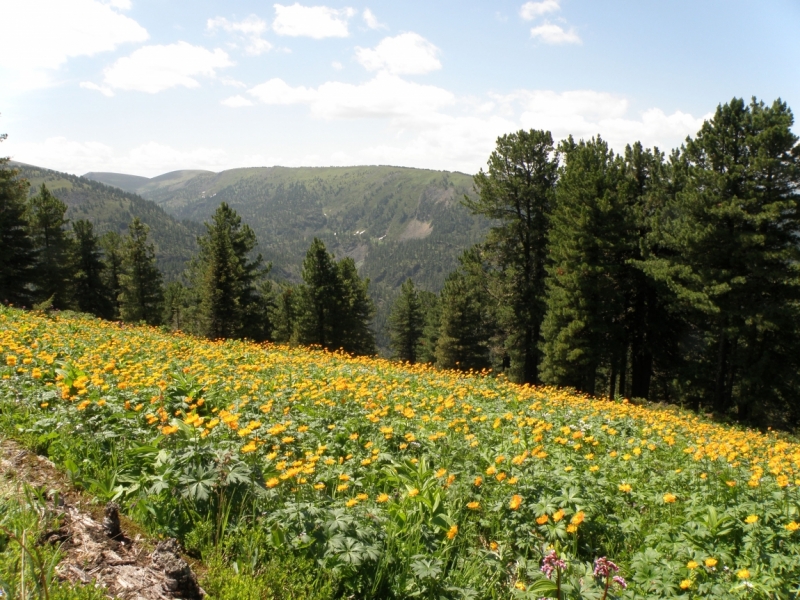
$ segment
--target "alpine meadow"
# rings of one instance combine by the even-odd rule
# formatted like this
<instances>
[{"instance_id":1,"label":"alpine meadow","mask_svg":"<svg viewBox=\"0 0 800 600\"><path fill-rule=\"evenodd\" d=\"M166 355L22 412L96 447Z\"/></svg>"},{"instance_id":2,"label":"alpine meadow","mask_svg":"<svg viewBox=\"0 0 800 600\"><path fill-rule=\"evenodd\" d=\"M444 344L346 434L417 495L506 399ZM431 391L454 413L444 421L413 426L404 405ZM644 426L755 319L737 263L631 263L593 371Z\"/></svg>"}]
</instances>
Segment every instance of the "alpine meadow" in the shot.
<instances>
[{"instance_id":1,"label":"alpine meadow","mask_svg":"<svg viewBox=\"0 0 800 600\"><path fill-rule=\"evenodd\" d=\"M796 34L800 10L789 0L755 6L744 2L596 3L579 0L345 4L156 3L139 0L7 0L0 13L0 264L0 599L21 600L800 600L800 132L792 109L800 99Z\"/></svg>"}]
</instances>

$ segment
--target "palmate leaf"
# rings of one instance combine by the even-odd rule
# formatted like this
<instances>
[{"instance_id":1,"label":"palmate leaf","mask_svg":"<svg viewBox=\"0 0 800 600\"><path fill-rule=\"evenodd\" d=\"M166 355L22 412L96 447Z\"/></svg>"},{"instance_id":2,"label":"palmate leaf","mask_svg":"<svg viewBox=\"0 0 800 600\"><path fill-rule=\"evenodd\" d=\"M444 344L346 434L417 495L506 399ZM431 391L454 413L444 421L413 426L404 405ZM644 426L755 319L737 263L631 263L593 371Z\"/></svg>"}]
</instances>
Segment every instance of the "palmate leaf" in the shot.
<instances>
[{"instance_id":1,"label":"palmate leaf","mask_svg":"<svg viewBox=\"0 0 800 600\"><path fill-rule=\"evenodd\" d=\"M181 492L181 496L188 499L203 501L208 499L214 486L217 482L217 475L215 470L204 467L195 467L188 472L183 474L179 478L179 483L182 488Z\"/></svg>"}]
</instances>

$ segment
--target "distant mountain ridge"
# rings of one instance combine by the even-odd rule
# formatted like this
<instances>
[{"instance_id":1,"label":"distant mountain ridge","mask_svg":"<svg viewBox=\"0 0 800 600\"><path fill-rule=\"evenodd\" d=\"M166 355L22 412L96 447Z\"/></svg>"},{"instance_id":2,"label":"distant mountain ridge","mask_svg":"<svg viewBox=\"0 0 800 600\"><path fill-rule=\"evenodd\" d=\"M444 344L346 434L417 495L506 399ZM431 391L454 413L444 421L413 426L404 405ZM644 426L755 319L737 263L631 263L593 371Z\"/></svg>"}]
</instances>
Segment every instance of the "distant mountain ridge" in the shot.
<instances>
[{"instance_id":1,"label":"distant mountain ridge","mask_svg":"<svg viewBox=\"0 0 800 600\"><path fill-rule=\"evenodd\" d=\"M208 219L223 200L233 207L254 230L259 240L258 251L273 264L273 278L299 282L303 257L314 237L319 237L336 256L351 256L356 260L361 274L371 279L370 291L379 308L375 327L382 330L392 301L402 281L411 276L422 289L439 291L448 273L457 267L457 258L464 249L482 240L491 224L485 219L471 215L461 203L463 196L474 194L472 177L462 173L383 166L305 168L271 167L231 169L217 173L206 171L175 171L149 179L114 173L88 173L84 176L109 184L116 182L157 204L176 219L200 222Z\"/></svg>"},{"instance_id":2,"label":"distant mountain ridge","mask_svg":"<svg viewBox=\"0 0 800 600\"><path fill-rule=\"evenodd\" d=\"M12 166L20 170L20 175L31 182L30 194L35 194L43 182L68 207L66 217L71 220L86 219L93 223L98 235L112 230L124 235L135 216L150 227L150 236L156 248L156 256L159 267L169 280L179 277L197 250L196 237L206 230L201 224L189 221L182 222L170 215L154 203L135 194L86 178L25 164L13 163Z\"/></svg>"}]
</instances>

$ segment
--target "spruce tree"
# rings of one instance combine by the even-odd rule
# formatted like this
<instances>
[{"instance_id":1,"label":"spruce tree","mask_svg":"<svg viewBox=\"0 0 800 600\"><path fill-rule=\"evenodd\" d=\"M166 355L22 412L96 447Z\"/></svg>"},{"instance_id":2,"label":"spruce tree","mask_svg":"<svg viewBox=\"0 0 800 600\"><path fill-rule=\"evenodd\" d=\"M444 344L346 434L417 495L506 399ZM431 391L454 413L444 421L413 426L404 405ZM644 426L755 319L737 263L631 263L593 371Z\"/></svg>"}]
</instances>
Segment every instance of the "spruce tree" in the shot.
<instances>
[{"instance_id":1,"label":"spruce tree","mask_svg":"<svg viewBox=\"0 0 800 600\"><path fill-rule=\"evenodd\" d=\"M120 302L120 298L122 290L121 285L121 279L123 267L123 260L124 250L122 237L116 231L111 231L106 233L100 238L99 243L103 253L103 283L108 292L110 301L110 319L120 319L121 306Z\"/></svg>"},{"instance_id":2,"label":"spruce tree","mask_svg":"<svg viewBox=\"0 0 800 600\"><path fill-rule=\"evenodd\" d=\"M441 305L440 328L436 349L436 364L439 368L466 370L480 370L491 367L491 343L495 330L494 317L488 293L486 276L479 248L474 247L464 252L460 259L461 265L459 269L448 275L441 293Z\"/></svg>"},{"instance_id":3,"label":"spruce tree","mask_svg":"<svg viewBox=\"0 0 800 600\"><path fill-rule=\"evenodd\" d=\"M575 143L571 138L560 145L565 161L556 192L556 207L553 213L549 243L552 262L549 267L546 316L543 324L544 354L542 369L543 380L550 384L571 386L591 394L595 394L598 372L604 361L620 354L620 348L624 346L624 329L620 319L624 312L625 298L620 283L624 269L626 214L617 192L621 173L621 162L600 138Z\"/></svg>"},{"instance_id":4,"label":"spruce tree","mask_svg":"<svg viewBox=\"0 0 800 600\"><path fill-rule=\"evenodd\" d=\"M394 357L399 360L413 364L417 362L420 342L423 334L424 320L420 298L412 280L408 278L401 286L400 293L394 303L389 319L389 330Z\"/></svg>"},{"instance_id":5,"label":"spruce tree","mask_svg":"<svg viewBox=\"0 0 800 600\"><path fill-rule=\"evenodd\" d=\"M800 328L800 252L797 245L800 238L800 149L797 136L792 133L793 116L786 104L777 99L770 107L754 99L748 107L740 98L718 107L712 120L706 121L696 136L688 141L682 159L685 165L685 191L677 194L661 233L662 243L672 253L647 265L652 276L666 283L693 322L696 333L691 361L699 366L691 393L698 395L700 402L722 413L735 409L739 419L752 419L756 413L791 409L796 405L798 360L797 340Z\"/></svg>"},{"instance_id":6,"label":"spruce tree","mask_svg":"<svg viewBox=\"0 0 800 600\"><path fill-rule=\"evenodd\" d=\"M418 296L423 316L423 322L422 333L419 340L417 350L417 362L432 364L436 362L436 349L438 341L441 324L441 304L439 296L437 294L424 290L418 290Z\"/></svg>"},{"instance_id":7,"label":"spruce tree","mask_svg":"<svg viewBox=\"0 0 800 600\"><path fill-rule=\"evenodd\" d=\"M73 221L73 231L75 242L75 251L74 264L76 270L74 280L74 295L77 306L80 311L90 313L107 319L114 318L114 306L112 302L111 293L107 287L104 271L105 266L102 259L102 252L99 242L99 238L95 235L92 223L85 220Z\"/></svg>"},{"instance_id":8,"label":"spruce tree","mask_svg":"<svg viewBox=\"0 0 800 600\"><path fill-rule=\"evenodd\" d=\"M123 251L122 272L120 276L120 311L122 320L130 322L144 322L153 325L161 323L163 309L163 297L162 276L156 265L154 245L148 241L148 227L136 217L129 226L129 232L123 243Z\"/></svg>"},{"instance_id":9,"label":"spruce tree","mask_svg":"<svg viewBox=\"0 0 800 600\"><path fill-rule=\"evenodd\" d=\"M495 295L502 299L498 319L505 332L505 345L511 360L511 367L515 380L532 384L539 381L541 326L545 311L545 289L549 216L553 203L558 167L550 132L535 130L521 131L499 137L488 161L488 170L479 172L473 179L479 196L475 199L466 197L464 203L472 212L500 222L490 231L485 244L486 256L496 269L494 280L496 287Z\"/></svg>"},{"instance_id":10,"label":"spruce tree","mask_svg":"<svg viewBox=\"0 0 800 600\"><path fill-rule=\"evenodd\" d=\"M339 316L339 306L343 294L339 280L337 267L333 255L329 254L323 242L315 237L303 261L302 274L304 284L298 287L298 302L297 339L301 344L316 345L326 348L336 348L339 341L336 320Z\"/></svg>"},{"instance_id":11,"label":"spruce tree","mask_svg":"<svg viewBox=\"0 0 800 600\"><path fill-rule=\"evenodd\" d=\"M368 325L375 311L367 292L369 281L360 279L352 258L344 258L337 263L320 239L314 238L304 261L302 273L305 284L297 287L296 300L292 307L296 312L296 338L298 342L335 350L341 349L356 354L372 354L375 350L374 336Z\"/></svg>"},{"instance_id":12,"label":"spruce tree","mask_svg":"<svg viewBox=\"0 0 800 600\"><path fill-rule=\"evenodd\" d=\"M193 268L195 285L199 295L200 303L197 317L202 335L212 338L234 338L249 337L255 339L266 339L269 335L263 299L257 284L265 273L260 254L251 260L250 256L257 243L255 235L247 224L243 224L239 215L224 202L215 212L210 223L206 223L207 234L197 240L201 250Z\"/></svg>"},{"instance_id":13,"label":"spruce tree","mask_svg":"<svg viewBox=\"0 0 800 600\"><path fill-rule=\"evenodd\" d=\"M52 300L52 307L56 309L73 308L74 268L72 261L74 251L74 244L66 229L68 221L65 217L67 206L49 191L46 185L42 184L38 194L29 199L29 205L31 230L37 254L36 277L36 290L39 301Z\"/></svg>"},{"instance_id":14,"label":"spruce tree","mask_svg":"<svg viewBox=\"0 0 800 600\"><path fill-rule=\"evenodd\" d=\"M8 167L9 158L0 158L0 249L0 302L20 306L29 306L33 301L33 287L35 275L35 252L26 217L26 201L28 194L29 182L19 178L19 171ZM1 134L0 141L5 139L7 135Z\"/></svg>"},{"instance_id":15,"label":"spruce tree","mask_svg":"<svg viewBox=\"0 0 800 600\"><path fill-rule=\"evenodd\" d=\"M338 347L347 352L358 355L372 355L376 352L374 335L370 327L370 323L375 313L375 308L368 294L369 279L362 279L358 274L355 262L351 257L346 257L337 262L337 276L341 293L337 308L338 318L334 320L336 334L333 343L334 348Z\"/></svg>"}]
</instances>

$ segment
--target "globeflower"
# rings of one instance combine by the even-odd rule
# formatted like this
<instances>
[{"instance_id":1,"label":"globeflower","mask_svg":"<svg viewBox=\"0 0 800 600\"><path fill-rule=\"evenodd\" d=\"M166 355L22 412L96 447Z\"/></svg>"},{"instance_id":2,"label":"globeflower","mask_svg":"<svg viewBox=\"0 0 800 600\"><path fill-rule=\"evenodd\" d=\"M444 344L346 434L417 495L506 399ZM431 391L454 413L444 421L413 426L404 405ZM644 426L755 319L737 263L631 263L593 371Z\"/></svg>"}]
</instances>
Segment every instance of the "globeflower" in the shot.
<instances>
[{"instance_id":1,"label":"globeflower","mask_svg":"<svg viewBox=\"0 0 800 600\"><path fill-rule=\"evenodd\" d=\"M624 483L625 484L620 484L618 487L619 491L623 492L624 493L629 493L632 491L632 487L630 484Z\"/></svg>"},{"instance_id":2,"label":"globeflower","mask_svg":"<svg viewBox=\"0 0 800 600\"><path fill-rule=\"evenodd\" d=\"M707 568L711 568L715 567L718 563L718 562L714 557L705 559L704 563Z\"/></svg>"},{"instance_id":3,"label":"globeflower","mask_svg":"<svg viewBox=\"0 0 800 600\"><path fill-rule=\"evenodd\" d=\"M663 495L663 499L664 503L673 503L675 502L677 498L674 494L668 493Z\"/></svg>"},{"instance_id":4,"label":"globeflower","mask_svg":"<svg viewBox=\"0 0 800 600\"><path fill-rule=\"evenodd\" d=\"M749 579L750 577L750 573L748 569L742 569L737 572L737 577L740 579Z\"/></svg>"},{"instance_id":5,"label":"globeflower","mask_svg":"<svg viewBox=\"0 0 800 600\"><path fill-rule=\"evenodd\" d=\"M458 532L458 526L454 524L454 525L451 526L446 535L449 540L451 540L455 538Z\"/></svg>"},{"instance_id":6,"label":"globeflower","mask_svg":"<svg viewBox=\"0 0 800 600\"><path fill-rule=\"evenodd\" d=\"M509 504L509 508L512 510L517 510L521 505L523 500L522 496L516 494L514 495L513 495Z\"/></svg>"},{"instance_id":7,"label":"globeflower","mask_svg":"<svg viewBox=\"0 0 800 600\"><path fill-rule=\"evenodd\" d=\"M757 515L755 515L751 514L745 518L745 523L749 524L753 524L757 522L759 518Z\"/></svg>"}]
</instances>

